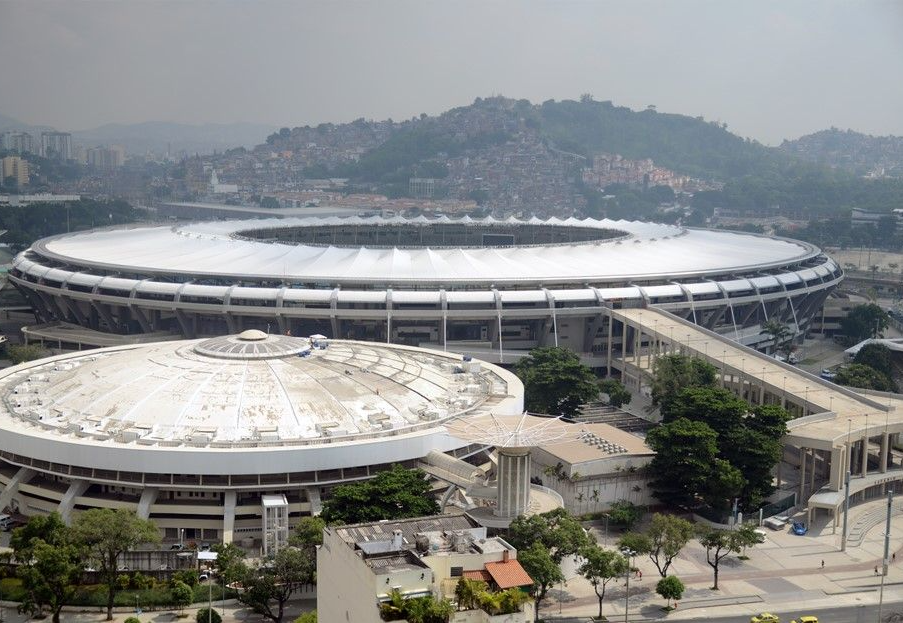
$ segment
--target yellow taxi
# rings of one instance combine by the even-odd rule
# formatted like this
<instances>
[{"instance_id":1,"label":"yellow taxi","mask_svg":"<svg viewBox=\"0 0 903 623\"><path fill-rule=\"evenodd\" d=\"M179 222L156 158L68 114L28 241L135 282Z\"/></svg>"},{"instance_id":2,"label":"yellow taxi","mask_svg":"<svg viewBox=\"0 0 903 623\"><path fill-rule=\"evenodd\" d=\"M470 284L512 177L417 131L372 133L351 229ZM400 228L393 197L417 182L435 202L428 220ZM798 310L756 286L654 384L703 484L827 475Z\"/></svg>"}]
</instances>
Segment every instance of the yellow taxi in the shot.
<instances>
[{"instance_id":1,"label":"yellow taxi","mask_svg":"<svg viewBox=\"0 0 903 623\"><path fill-rule=\"evenodd\" d=\"M802 616L795 619L789 623L818 623L818 618L815 616L808 615L806 616Z\"/></svg>"},{"instance_id":2,"label":"yellow taxi","mask_svg":"<svg viewBox=\"0 0 903 623\"><path fill-rule=\"evenodd\" d=\"M750 618L750 623L780 623L780 620L778 616L768 612L764 612Z\"/></svg>"}]
</instances>

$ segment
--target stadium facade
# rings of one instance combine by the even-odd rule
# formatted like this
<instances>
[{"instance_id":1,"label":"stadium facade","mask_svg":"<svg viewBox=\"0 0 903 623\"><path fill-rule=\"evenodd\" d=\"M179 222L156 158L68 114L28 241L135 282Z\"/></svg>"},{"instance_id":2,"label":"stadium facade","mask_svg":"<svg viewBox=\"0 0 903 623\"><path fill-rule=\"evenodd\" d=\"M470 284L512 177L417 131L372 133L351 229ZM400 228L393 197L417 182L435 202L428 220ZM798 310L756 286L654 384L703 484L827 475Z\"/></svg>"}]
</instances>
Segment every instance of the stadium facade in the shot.
<instances>
[{"instance_id":1,"label":"stadium facade","mask_svg":"<svg viewBox=\"0 0 903 623\"><path fill-rule=\"evenodd\" d=\"M508 363L535 346L564 345L581 354L590 365L603 369L622 338L605 310L631 307L656 306L751 347L766 348L771 338L761 332L762 322L777 318L800 335L844 276L838 264L809 243L751 234L626 221L565 219L529 220L328 217L212 222L93 231L42 239L16 258L8 279L30 299L40 322L62 321L114 334L167 333L187 338L236 333L250 328L290 335L324 334L331 337L430 347L473 354L489 361Z\"/></svg>"},{"instance_id":2,"label":"stadium facade","mask_svg":"<svg viewBox=\"0 0 903 623\"><path fill-rule=\"evenodd\" d=\"M154 520L167 539L231 541L264 537L267 509L277 505L287 521L319 511L321 498L335 485L369 478L393 464L469 474L478 469L463 460L486 449L486 444L456 437L445 428L448 421L479 417L519 416L523 411L523 385L513 374L497 366L440 352L403 346L272 335L250 329L238 335L91 350L31 362L0 371L0 509L8 507L29 516L58 510L66 519L85 508L128 508Z\"/></svg>"}]
</instances>

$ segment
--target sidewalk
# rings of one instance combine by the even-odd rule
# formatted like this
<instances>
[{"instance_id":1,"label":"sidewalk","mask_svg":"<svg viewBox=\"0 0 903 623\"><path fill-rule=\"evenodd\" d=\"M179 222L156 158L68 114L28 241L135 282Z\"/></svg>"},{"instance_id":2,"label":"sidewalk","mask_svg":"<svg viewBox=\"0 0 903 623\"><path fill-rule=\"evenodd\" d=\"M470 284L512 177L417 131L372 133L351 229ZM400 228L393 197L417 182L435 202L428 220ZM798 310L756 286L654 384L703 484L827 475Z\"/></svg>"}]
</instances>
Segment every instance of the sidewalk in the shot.
<instances>
[{"instance_id":1,"label":"sidewalk","mask_svg":"<svg viewBox=\"0 0 903 623\"><path fill-rule=\"evenodd\" d=\"M695 541L691 541L672 565L668 575L677 575L687 587L677 609L667 613L662 609L666 601L655 593L655 586L661 577L648 557L637 557L633 564L642 571L643 579L630 577L630 620L699 618L703 617L750 616L766 610L790 619L811 609L825 607L827 598L833 606L877 604L880 578L873 570L882 564L886 500L881 498L850 508L850 526L859 529L858 543L849 538L847 552L840 552L840 527L835 535L826 516L812 525L810 535L799 537L787 531L768 531L767 541L748 550L749 560L743 561L733 554L722 561L719 571L719 591L712 591L713 573L705 558L705 550ZM591 585L577 574L577 565L568 560L563 566L567 579L565 586L551 588L539 616L565 615L586 616L598 614L598 601ZM889 603L903 601L903 533L892 530L891 551L898 553L885 579L884 602ZM603 614L611 619L624 618L625 583L623 578L609 583L603 604ZM902 521L899 515L893 515L892 527ZM609 538L609 547L613 546L615 539Z\"/></svg>"}]
</instances>

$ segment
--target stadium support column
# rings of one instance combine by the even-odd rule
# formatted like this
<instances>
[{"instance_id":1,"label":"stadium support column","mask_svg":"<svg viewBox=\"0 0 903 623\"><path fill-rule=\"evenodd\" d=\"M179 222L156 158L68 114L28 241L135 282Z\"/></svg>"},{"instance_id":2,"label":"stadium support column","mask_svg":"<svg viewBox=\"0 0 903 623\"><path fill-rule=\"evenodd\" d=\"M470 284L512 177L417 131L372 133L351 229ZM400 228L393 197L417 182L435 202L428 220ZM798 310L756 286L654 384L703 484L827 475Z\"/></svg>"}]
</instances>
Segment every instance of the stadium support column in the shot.
<instances>
[{"instance_id":1,"label":"stadium support column","mask_svg":"<svg viewBox=\"0 0 903 623\"><path fill-rule=\"evenodd\" d=\"M514 518L525 513L529 505L530 482L530 449L523 447L497 447L498 457L498 475L497 480L498 496L495 514L499 517L506 518Z\"/></svg>"},{"instance_id":2,"label":"stadium support column","mask_svg":"<svg viewBox=\"0 0 903 623\"><path fill-rule=\"evenodd\" d=\"M222 539L224 544L232 543L234 539L234 532L235 516L237 501L237 493L233 490L226 490L223 495L224 505L223 509L224 517Z\"/></svg>"}]
</instances>

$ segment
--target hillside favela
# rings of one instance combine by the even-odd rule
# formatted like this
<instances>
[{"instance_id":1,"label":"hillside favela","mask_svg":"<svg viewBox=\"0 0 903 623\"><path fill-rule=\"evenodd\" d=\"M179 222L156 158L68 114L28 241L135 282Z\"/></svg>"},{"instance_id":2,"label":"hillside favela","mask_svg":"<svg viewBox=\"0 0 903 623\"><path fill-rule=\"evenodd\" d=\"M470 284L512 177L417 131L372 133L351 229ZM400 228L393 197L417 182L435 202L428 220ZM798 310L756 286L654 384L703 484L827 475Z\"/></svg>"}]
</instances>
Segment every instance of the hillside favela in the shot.
<instances>
[{"instance_id":1,"label":"hillside favela","mask_svg":"<svg viewBox=\"0 0 903 623\"><path fill-rule=\"evenodd\" d=\"M418 1L0 0L0 495L0 623L168 623L550 623L708 621L719 623L902 623L903 603L903 80L903 12L897 3L816 0L715 3L709 0Z\"/></svg>"}]
</instances>

